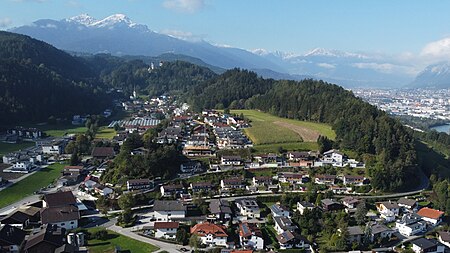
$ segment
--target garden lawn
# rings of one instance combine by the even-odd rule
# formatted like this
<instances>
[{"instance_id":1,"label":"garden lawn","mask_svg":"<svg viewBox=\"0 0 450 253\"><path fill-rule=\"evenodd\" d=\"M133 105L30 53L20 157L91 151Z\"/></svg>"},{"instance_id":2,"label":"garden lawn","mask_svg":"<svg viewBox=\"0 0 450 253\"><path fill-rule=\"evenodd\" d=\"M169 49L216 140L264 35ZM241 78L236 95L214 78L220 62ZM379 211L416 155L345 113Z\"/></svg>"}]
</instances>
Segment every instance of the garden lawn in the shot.
<instances>
[{"instance_id":1,"label":"garden lawn","mask_svg":"<svg viewBox=\"0 0 450 253\"><path fill-rule=\"evenodd\" d=\"M160 249L153 245L142 242L119 234L112 231L107 230L108 234L108 240L89 240L87 246L90 253L114 253L116 245L121 248L121 252L144 253L154 252ZM92 233L102 228L92 228L88 230L91 234Z\"/></svg>"},{"instance_id":2,"label":"garden lawn","mask_svg":"<svg viewBox=\"0 0 450 253\"><path fill-rule=\"evenodd\" d=\"M85 133L87 130L87 128L83 126L63 125L57 125L53 127L51 125L45 132L47 135L57 137L61 137L67 134L72 134Z\"/></svg>"},{"instance_id":3,"label":"garden lawn","mask_svg":"<svg viewBox=\"0 0 450 253\"><path fill-rule=\"evenodd\" d=\"M318 146L317 142L293 142L289 143L276 143L270 144L254 145L253 149L254 149L255 153L278 153L280 148L290 151L297 150L309 151L312 150L318 150Z\"/></svg>"},{"instance_id":4,"label":"garden lawn","mask_svg":"<svg viewBox=\"0 0 450 253\"><path fill-rule=\"evenodd\" d=\"M104 139L113 139L114 136L116 136L116 132L113 128L101 127L97 133L95 137L95 138Z\"/></svg>"},{"instance_id":5,"label":"garden lawn","mask_svg":"<svg viewBox=\"0 0 450 253\"><path fill-rule=\"evenodd\" d=\"M0 208L2 208L20 200L47 186L55 181L55 179L59 178L63 169L67 164L61 164L53 164L47 167L40 170L24 179L1 191L0 192Z\"/></svg>"}]
</instances>

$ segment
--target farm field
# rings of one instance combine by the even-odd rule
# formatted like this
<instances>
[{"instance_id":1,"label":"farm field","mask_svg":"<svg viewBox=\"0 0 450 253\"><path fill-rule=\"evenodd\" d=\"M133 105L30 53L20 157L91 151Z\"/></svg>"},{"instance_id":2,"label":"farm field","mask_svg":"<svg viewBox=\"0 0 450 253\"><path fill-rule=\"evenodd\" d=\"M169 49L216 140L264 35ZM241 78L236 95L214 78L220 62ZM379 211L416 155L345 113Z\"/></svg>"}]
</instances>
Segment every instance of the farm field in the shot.
<instances>
[{"instance_id":1,"label":"farm field","mask_svg":"<svg viewBox=\"0 0 450 253\"><path fill-rule=\"evenodd\" d=\"M47 134L47 135L57 137L61 137L65 135L66 134L70 134L85 133L87 130L87 128L83 126L63 125L59 125L55 126L49 126L49 128L43 131Z\"/></svg>"},{"instance_id":2,"label":"farm field","mask_svg":"<svg viewBox=\"0 0 450 253\"><path fill-rule=\"evenodd\" d=\"M255 144L254 149L258 152L276 152L281 147L288 150L312 150L317 149L317 145L316 141L319 135L327 136L328 138L333 139L336 137L335 133L328 124L311 122L282 118L266 113L253 110L232 110L231 113L238 114L242 114L251 120L251 127L243 130Z\"/></svg>"},{"instance_id":3,"label":"farm field","mask_svg":"<svg viewBox=\"0 0 450 253\"><path fill-rule=\"evenodd\" d=\"M119 234L112 231L107 230L108 235L106 240L99 240L95 239L93 240L89 240L87 245L89 252L94 253L114 253L116 246L120 247L121 251L122 252L145 253L154 252L160 249L153 245L138 241L128 237ZM87 231L92 233L101 229L102 228L92 228Z\"/></svg>"},{"instance_id":4,"label":"farm field","mask_svg":"<svg viewBox=\"0 0 450 253\"><path fill-rule=\"evenodd\" d=\"M52 183L61 175L61 172L66 164L53 164L45 168L44 168L30 176L1 191L0 192L0 208L7 206L21 199L33 194L36 191L42 188L47 186Z\"/></svg>"}]
</instances>

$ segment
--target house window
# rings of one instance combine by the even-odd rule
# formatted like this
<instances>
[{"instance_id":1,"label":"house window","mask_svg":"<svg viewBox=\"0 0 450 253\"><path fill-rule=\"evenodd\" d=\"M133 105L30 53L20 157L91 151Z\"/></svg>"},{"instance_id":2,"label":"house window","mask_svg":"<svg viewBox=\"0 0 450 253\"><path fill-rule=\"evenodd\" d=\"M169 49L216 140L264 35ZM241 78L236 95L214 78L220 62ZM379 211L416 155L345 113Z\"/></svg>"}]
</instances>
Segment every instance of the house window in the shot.
<instances>
[{"instance_id":1,"label":"house window","mask_svg":"<svg viewBox=\"0 0 450 253\"><path fill-rule=\"evenodd\" d=\"M74 221L71 221L70 224L74 224Z\"/></svg>"},{"instance_id":2,"label":"house window","mask_svg":"<svg viewBox=\"0 0 450 253\"><path fill-rule=\"evenodd\" d=\"M61 223L61 226L64 226L65 224L66 223Z\"/></svg>"}]
</instances>

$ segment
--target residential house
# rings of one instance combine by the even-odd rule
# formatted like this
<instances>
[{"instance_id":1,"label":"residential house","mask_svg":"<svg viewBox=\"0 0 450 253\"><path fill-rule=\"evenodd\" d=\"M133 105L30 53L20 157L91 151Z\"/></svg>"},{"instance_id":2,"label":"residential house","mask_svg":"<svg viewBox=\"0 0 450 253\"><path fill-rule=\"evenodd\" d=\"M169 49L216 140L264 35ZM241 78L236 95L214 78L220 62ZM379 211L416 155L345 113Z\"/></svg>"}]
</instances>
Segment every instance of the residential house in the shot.
<instances>
[{"instance_id":1,"label":"residential house","mask_svg":"<svg viewBox=\"0 0 450 253\"><path fill-rule=\"evenodd\" d=\"M92 151L92 157L95 159L103 160L105 159L109 159L113 158L116 154L113 147L94 147Z\"/></svg>"},{"instance_id":2,"label":"residential house","mask_svg":"<svg viewBox=\"0 0 450 253\"><path fill-rule=\"evenodd\" d=\"M161 195L165 197L172 196L178 194L184 193L184 189L183 185L179 184L171 184L169 185L164 185L160 187Z\"/></svg>"},{"instance_id":3,"label":"residential house","mask_svg":"<svg viewBox=\"0 0 450 253\"><path fill-rule=\"evenodd\" d=\"M440 242L445 245L445 246L450 248L450 232L448 231L442 231L438 232L438 238L439 242Z\"/></svg>"},{"instance_id":4,"label":"residential house","mask_svg":"<svg viewBox=\"0 0 450 253\"><path fill-rule=\"evenodd\" d=\"M155 200L153 210L156 221L170 221L178 219L184 219L186 216L186 208L183 204L183 203L179 201L159 200Z\"/></svg>"},{"instance_id":5,"label":"residential house","mask_svg":"<svg viewBox=\"0 0 450 253\"><path fill-rule=\"evenodd\" d=\"M174 239L176 239L176 234L179 227L179 223L177 222L158 222L158 221L154 223L155 238Z\"/></svg>"},{"instance_id":6,"label":"residential house","mask_svg":"<svg viewBox=\"0 0 450 253\"><path fill-rule=\"evenodd\" d=\"M64 153L64 149L66 145L66 142L63 140L56 140L49 143L46 143L42 145L42 151L44 154L55 155L59 155Z\"/></svg>"},{"instance_id":7,"label":"residential house","mask_svg":"<svg viewBox=\"0 0 450 253\"><path fill-rule=\"evenodd\" d=\"M257 186L255 187L262 186L267 186L272 184L272 177L268 176L256 176L258 177L253 177L252 182L253 186Z\"/></svg>"},{"instance_id":8,"label":"residential house","mask_svg":"<svg viewBox=\"0 0 450 253\"><path fill-rule=\"evenodd\" d=\"M336 176L334 175L316 175L315 178L315 183L318 184L334 185L335 184Z\"/></svg>"},{"instance_id":9,"label":"residential house","mask_svg":"<svg viewBox=\"0 0 450 253\"><path fill-rule=\"evenodd\" d=\"M300 213L302 215L304 214L305 210L313 210L315 207L315 205L309 202L303 201L299 201L301 202L297 202L297 209Z\"/></svg>"},{"instance_id":10,"label":"residential house","mask_svg":"<svg viewBox=\"0 0 450 253\"><path fill-rule=\"evenodd\" d=\"M438 225L442 220L443 215L444 217L444 212L426 207L422 208L416 213L422 217L422 219L430 223L434 226Z\"/></svg>"},{"instance_id":11,"label":"residential house","mask_svg":"<svg viewBox=\"0 0 450 253\"><path fill-rule=\"evenodd\" d=\"M78 227L78 220L81 218L80 213L76 199L71 191L60 192L52 193L44 195L43 202L43 207L40 212L41 220L42 224L56 225L63 228L68 229L73 229Z\"/></svg>"},{"instance_id":12,"label":"residential house","mask_svg":"<svg viewBox=\"0 0 450 253\"><path fill-rule=\"evenodd\" d=\"M324 158L332 161L338 165L338 166L343 164L345 157L344 153L343 153L338 150L335 150L334 149L324 152Z\"/></svg>"},{"instance_id":13,"label":"residential house","mask_svg":"<svg viewBox=\"0 0 450 253\"><path fill-rule=\"evenodd\" d=\"M239 156L222 156L221 159L221 164L224 165L231 165L238 166L242 165L242 161L243 161L241 157Z\"/></svg>"},{"instance_id":14,"label":"residential house","mask_svg":"<svg viewBox=\"0 0 450 253\"><path fill-rule=\"evenodd\" d=\"M289 218L291 217L291 213L287 207L283 206L282 206L278 203L271 205L270 208L272 215L272 217L280 217L280 216Z\"/></svg>"},{"instance_id":15,"label":"residential house","mask_svg":"<svg viewBox=\"0 0 450 253\"><path fill-rule=\"evenodd\" d=\"M355 175L345 175L341 178L343 179L343 184L346 185L355 185L360 186L364 184L364 181L367 179L363 176Z\"/></svg>"},{"instance_id":16,"label":"residential house","mask_svg":"<svg viewBox=\"0 0 450 253\"><path fill-rule=\"evenodd\" d=\"M334 211L341 210L343 209L343 205L333 199L325 199L321 200L321 206L322 210L327 211Z\"/></svg>"},{"instance_id":17,"label":"residential house","mask_svg":"<svg viewBox=\"0 0 450 253\"><path fill-rule=\"evenodd\" d=\"M127 181L127 188L129 191L136 190L149 189L153 189L154 187L154 181L146 178L147 179L132 179Z\"/></svg>"},{"instance_id":18,"label":"residential house","mask_svg":"<svg viewBox=\"0 0 450 253\"><path fill-rule=\"evenodd\" d=\"M364 235L364 233L360 226L351 226L347 228L348 230L348 234L347 241L350 243L354 243L360 244L361 242L361 240Z\"/></svg>"},{"instance_id":19,"label":"residential house","mask_svg":"<svg viewBox=\"0 0 450 253\"><path fill-rule=\"evenodd\" d=\"M210 147L206 146L202 146L186 145L183 149L182 154L187 156L189 157L206 156L210 156L212 155L212 151Z\"/></svg>"},{"instance_id":20,"label":"residential house","mask_svg":"<svg viewBox=\"0 0 450 253\"><path fill-rule=\"evenodd\" d=\"M197 183L192 183L190 184L190 188L194 194L195 193L201 192L208 193L213 191L214 185L210 182L195 182Z\"/></svg>"},{"instance_id":21,"label":"residential house","mask_svg":"<svg viewBox=\"0 0 450 253\"><path fill-rule=\"evenodd\" d=\"M414 213L407 213L409 214L404 214L401 220L397 220L396 223L396 227L401 235L410 236L426 231L426 222L422 220L421 216L418 215Z\"/></svg>"},{"instance_id":22,"label":"residential house","mask_svg":"<svg viewBox=\"0 0 450 253\"><path fill-rule=\"evenodd\" d=\"M412 250L416 253L443 253L445 250L445 246L440 243L434 239L433 239L420 238L415 240L411 241L412 246L413 244Z\"/></svg>"},{"instance_id":23,"label":"residential house","mask_svg":"<svg viewBox=\"0 0 450 253\"><path fill-rule=\"evenodd\" d=\"M21 229L11 226L7 224L0 224L0 252L11 253L19 253L19 251L23 243L25 238L26 232Z\"/></svg>"},{"instance_id":24,"label":"residential house","mask_svg":"<svg viewBox=\"0 0 450 253\"><path fill-rule=\"evenodd\" d=\"M280 234L284 232L285 231L295 231L297 228L289 218L281 216L277 217L275 217L273 218L275 226L274 226L277 233L278 234Z\"/></svg>"},{"instance_id":25,"label":"residential house","mask_svg":"<svg viewBox=\"0 0 450 253\"><path fill-rule=\"evenodd\" d=\"M309 176L304 173L297 173L285 172L282 172L278 173L278 181L281 183L299 184L306 183L308 180L309 182Z\"/></svg>"},{"instance_id":26,"label":"residential house","mask_svg":"<svg viewBox=\"0 0 450 253\"><path fill-rule=\"evenodd\" d=\"M13 168L12 166L11 172L22 173L28 173L32 170L33 166L33 164L31 162L27 161L19 161L15 163L14 162Z\"/></svg>"},{"instance_id":27,"label":"residential house","mask_svg":"<svg viewBox=\"0 0 450 253\"><path fill-rule=\"evenodd\" d=\"M289 152L287 156L290 161L298 161L303 160L309 158L309 152L304 152L304 151L302 152Z\"/></svg>"},{"instance_id":28,"label":"residential house","mask_svg":"<svg viewBox=\"0 0 450 253\"><path fill-rule=\"evenodd\" d=\"M260 250L264 249L264 241L262 233L260 229L253 223L240 223L239 226L239 236L240 242L243 247L248 249L248 248L256 250Z\"/></svg>"},{"instance_id":29,"label":"residential house","mask_svg":"<svg viewBox=\"0 0 450 253\"><path fill-rule=\"evenodd\" d=\"M209 209L212 215L214 215L216 220L225 221L229 221L232 217L232 213L230 204L227 200L221 199L211 199L209 206Z\"/></svg>"},{"instance_id":30,"label":"residential house","mask_svg":"<svg viewBox=\"0 0 450 253\"><path fill-rule=\"evenodd\" d=\"M244 189L246 188L245 181L243 178L239 177L235 177L235 178L222 179L221 182L221 189L223 190L240 189Z\"/></svg>"},{"instance_id":31,"label":"residential house","mask_svg":"<svg viewBox=\"0 0 450 253\"><path fill-rule=\"evenodd\" d=\"M237 199L235 202L241 216L245 216L249 218L260 218L260 209L257 203L256 199L251 199L247 198L245 199Z\"/></svg>"},{"instance_id":32,"label":"residential house","mask_svg":"<svg viewBox=\"0 0 450 253\"><path fill-rule=\"evenodd\" d=\"M394 221L396 216L398 216L400 211L400 207L397 203L397 202L390 201L386 201L384 202L380 202L376 203L377 210L380 212L380 216L388 222Z\"/></svg>"},{"instance_id":33,"label":"residential house","mask_svg":"<svg viewBox=\"0 0 450 253\"><path fill-rule=\"evenodd\" d=\"M180 165L180 171L183 173L189 173L191 174L196 172L200 172L202 171L202 167L200 162L193 161L189 161L189 162L184 163Z\"/></svg>"},{"instance_id":34,"label":"residential house","mask_svg":"<svg viewBox=\"0 0 450 253\"><path fill-rule=\"evenodd\" d=\"M302 236L295 232L293 232L288 230L276 236L277 239L280 246L280 249L291 249L293 248L306 249L310 248L310 244L305 237Z\"/></svg>"},{"instance_id":35,"label":"residential house","mask_svg":"<svg viewBox=\"0 0 450 253\"><path fill-rule=\"evenodd\" d=\"M2 224L6 224L21 228L26 228L32 225L37 225L40 221L40 212L41 208L33 206L22 206L18 208L18 209L11 213L1 219L0 218L0 223Z\"/></svg>"},{"instance_id":36,"label":"residential house","mask_svg":"<svg viewBox=\"0 0 450 253\"><path fill-rule=\"evenodd\" d=\"M342 204L345 206L346 210L351 210L356 209L357 206L360 202L361 201L357 198L350 196L348 196L341 199Z\"/></svg>"},{"instance_id":37,"label":"residential house","mask_svg":"<svg viewBox=\"0 0 450 253\"><path fill-rule=\"evenodd\" d=\"M376 224L371 226L371 241L373 242L381 238L391 238L392 235L395 231L392 230L386 226L381 224Z\"/></svg>"},{"instance_id":38,"label":"residential house","mask_svg":"<svg viewBox=\"0 0 450 253\"><path fill-rule=\"evenodd\" d=\"M65 244L65 229L61 227L50 225L44 225L42 229L38 233L30 235L27 239L23 251L26 253L35 253L54 252L58 248Z\"/></svg>"},{"instance_id":39,"label":"residential house","mask_svg":"<svg viewBox=\"0 0 450 253\"><path fill-rule=\"evenodd\" d=\"M403 197L397 201L398 205L406 211L413 212L417 211L418 207L418 204L416 200L414 199Z\"/></svg>"},{"instance_id":40,"label":"residential house","mask_svg":"<svg viewBox=\"0 0 450 253\"><path fill-rule=\"evenodd\" d=\"M191 227L190 232L192 234L196 234L200 239L202 244L209 246L227 246L227 241L228 235L225 231L227 230L222 226L208 222L204 222L202 223L196 224L195 226Z\"/></svg>"}]
</instances>

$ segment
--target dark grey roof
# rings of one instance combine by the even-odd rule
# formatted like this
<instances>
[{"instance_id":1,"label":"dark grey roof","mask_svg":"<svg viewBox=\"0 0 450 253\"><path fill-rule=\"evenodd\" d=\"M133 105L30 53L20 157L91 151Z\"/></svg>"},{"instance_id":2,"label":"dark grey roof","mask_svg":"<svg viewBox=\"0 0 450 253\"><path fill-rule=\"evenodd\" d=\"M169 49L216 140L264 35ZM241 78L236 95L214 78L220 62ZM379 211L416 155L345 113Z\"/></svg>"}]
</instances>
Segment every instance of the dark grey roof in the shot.
<instances>
[{"instance_id":1,"label":"dark grey roof","mask_svg":"<svg viewBox=\"0 0 450 253\"><path fill-rule=\"evenodd\" d=\"M329 205L335 204L339 204L339 203L332 199L324 199L320 201L322 202L321 203L328 206Z\"/></svg>"},{"instance_id":2,"label":"dark grey roof","mask_svg":"<svg viewBox=\"0 0 450 253\"><path fill-rule=\"evenodd\" d=\"M235 200L236 204L240 204L241 206L252 207L259 207L257 203L256 199L249 198L245 198L243 199L239 199Z\"/></svg>"},{"instance_id":3,"label":"dark grey roof","mask_svg":"<svg viewBox=\"0 0 450 253\"><path fill-rule=\"evenodd\" d=\"M440 236L442 241L446 242L450 242L450 232L446 231L441 231L439 232L439 236Z\"/></svg>"},{"instance_id":4,"label":"dark grey roof","mask_svg":"<svg viewBox=\"0 0 450 253\"><path fill-rule=\"evenodd\" d=\"M409 206L413 207L416 203L416 200L407 198L402 197L404 198L400 198L397 202L397 203L402 205Z\"/></svg>"},{"instance_id":5,"label":"dark grey roof","mask_svg":"<svg viewBox=\"0 0 450 253\"><path fill-rule=\"evenodd\" d=\"M372 230L372 234L378 234L386 231L390 231L392 229L390 229L386 226L385 225L375 224L377 225L373 225L371 229Z\"/></svg>"},{"instance_id":6,"label":"dark grey roof","mask_svg":"<svg viewBox=\"0 0 450 253\"><path fill-rule=\"evenodd\" d=\"M6 224L2 224L1 226L0 224L0 246L13 245L18 245L20 246L24 240L26 233L26 232L18 228Z\"/></svg>"},{"instance_id":7,"label":"dark grey roof","mask_svg":"<svg viewBox=\"0 0 450 253\"><path fill-rule=\"evenodd\" d=\"M399 204L398 206L397 202L387 201L383 202L381 202L379 203L383 205L388 209L397 209L399 208Z\"/></svg>"},{"instance_id":8,"label":"dark grey roof","mask_svg":"<svg viewBox=\"0 0 450 253\"><path fill-rule=\"evenodd\" d=\"M348 231L349 235L363 235L364 233L360 226L350 226L349 228L348 226Z\"/></svg>"},{"instance_id":9,"label":"dark grey roof","mask_svg":"<svg viewBox=\"0 0 450 253\"><path fill-rule=\"evenodd\" d=\"M76 199L71 191L64 191L60 192L52 193L44 195L44 200L50 208L51 207L56 207L68 205L75 205L76 203Z\"/></svg>"},{"instance_id":10,"label":"dark grey roof","mask_svg":"<svg viewBox=\"0 0 450 253\"><path fill-rule=\"evenodd\" d=\"M278 216L273 218L275 223L278 224L279 227L284 230L295 230L297 228L292 222L289 218L282 216Z\"/></svg>"},{"instance_id":11,"label":"dark grey roof","mask_svg":"<svg viewBox=\"0 0 450 253\"><path fill-rule=\"evenodd\" d=\"M413 244L418 246L423 250L425 250L436 246L440 243L433 239L430 239L420 238L410 242Z\"/></svg>"},{"instance_id":12,"label":"dark grey roof","mask_svg":"<svg viewBox=\"0 0 450 253\"><path fill-rule=\"evenodd\" d=\"M232 213L230 205L228 201L227 200L217 199L212 199L209 205L210 212L214 214L218 214L222 213L226 214L230 214Z\"/></svg>"},{"instance_id":13,"label":"dark grey roof","mask_svg":"<svg viewBox=\"0 0 450 253\"><path fill-rule=\"evenodd\" d=\"M306 208L309 208L307 207L311 208L315 207L315 205L309 202L303 201L298 202L300 203L300 205Z\"/></svg>"},{"instance_id":14,"label":"dark grey roof","mask_svg":"<svg viewBox=\"0 0 450 253\"><path fill-rule=\"evenodd\" d=\"M162 200L156 200L154 204L153 210L156 211L186 211L186 207L180 201Z\"/></svg>"}]
</instances>

